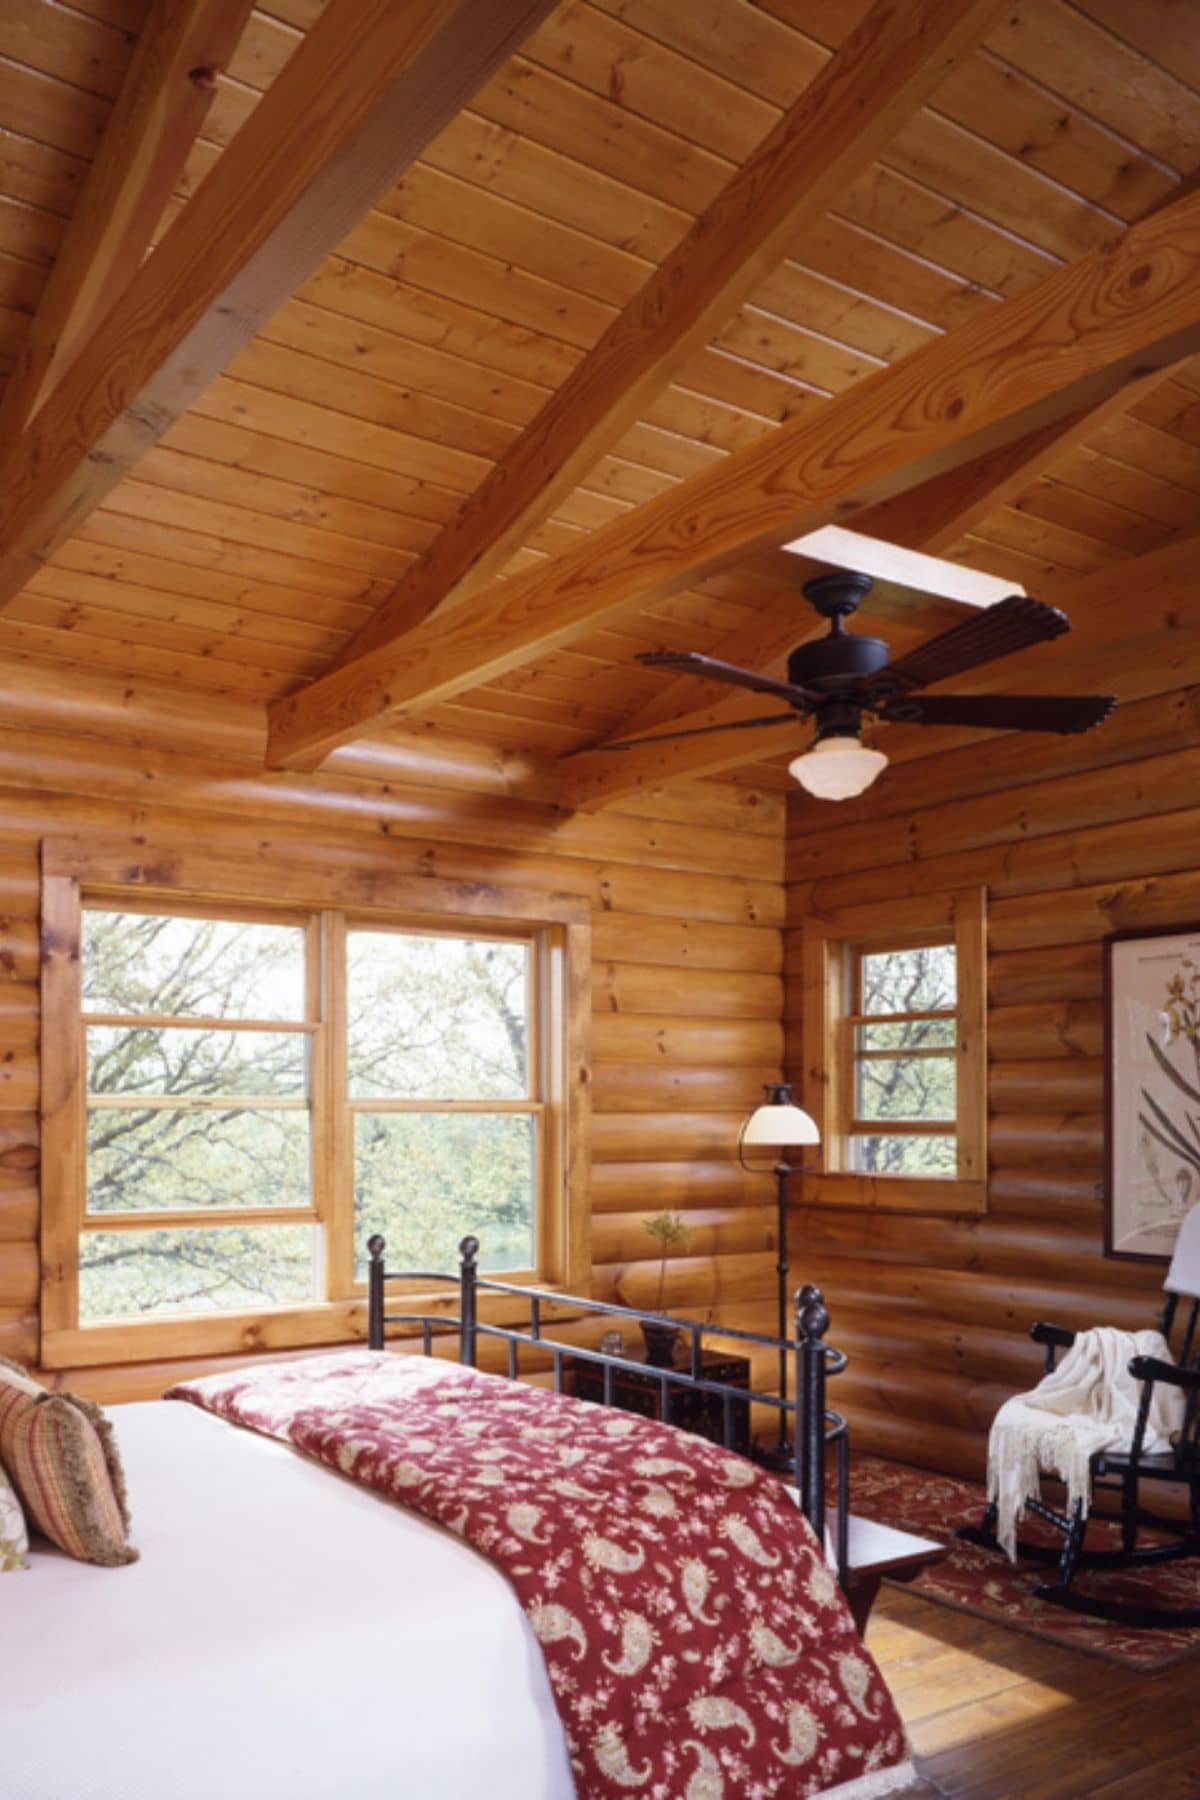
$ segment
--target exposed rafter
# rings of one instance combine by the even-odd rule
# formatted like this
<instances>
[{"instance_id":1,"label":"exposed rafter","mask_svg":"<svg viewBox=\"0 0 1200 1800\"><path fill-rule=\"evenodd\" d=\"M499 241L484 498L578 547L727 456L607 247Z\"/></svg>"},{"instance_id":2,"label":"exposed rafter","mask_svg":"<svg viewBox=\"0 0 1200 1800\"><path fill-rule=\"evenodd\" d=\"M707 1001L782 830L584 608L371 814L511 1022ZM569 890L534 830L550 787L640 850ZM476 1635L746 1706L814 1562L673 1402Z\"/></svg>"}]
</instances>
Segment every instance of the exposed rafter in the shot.
<instances>
[{"instance_id":1,"label":"exposed rafter","mask_svg":"<svg viewBox=\"0 0 1200 1800\"><path fill-rule=\"evenodd\" d=\"M86 336L101 320L140 265L216 93L217 78L237 46L254 0L152 0L101 144L89 170L18 359L0 401L0 445L16 438L61 379Z\"/></svg>"},{"instance_id":2,"label":"exposed rafter","mask_svg":"<svg viewBox=\"0 0 1200 1800\"><path fill-rule=\"evenodd\" d=\"M1119 242L1056 271L1035 288L857 384L836 399L591 535L579 546L478 596L470 608L428 621L399 644L373 652L272 707L269 759L275 766L309 767L389 713L424 710L567 643L580 631L677 590L757 547L781 542L885 498L1111 394L1136 376L1168 365L1200 346L1200 197L1191 196L1130 229Z\"/></svg>"},{"instance_id":3,"label":"exposed rafter","mask_svg":"<svg viewBox=\"0 0 1200 1800\"><path fill-rule=\"evenodd\" d=\"M891 0L878 0L855 31L585 356L334 664L339 668L411 629L436 609L456 604L484 585L637 420L678 370L715 335L826 210L985 33L1000 8L993 0L913 0L901 9Z\"/></svg>"},{"instance_id":4,"label":"exposed rafter","mask_svg":"<svg viewBox=\"0 0 1200 1800\"><path fill-rule=\"evenodd\" d=\"M74 357L58 386L0 464L0 604L5 604L377 200L554 5L554 0L340 0L326 9L169 231Z\"/></svg>"}]
</instances>

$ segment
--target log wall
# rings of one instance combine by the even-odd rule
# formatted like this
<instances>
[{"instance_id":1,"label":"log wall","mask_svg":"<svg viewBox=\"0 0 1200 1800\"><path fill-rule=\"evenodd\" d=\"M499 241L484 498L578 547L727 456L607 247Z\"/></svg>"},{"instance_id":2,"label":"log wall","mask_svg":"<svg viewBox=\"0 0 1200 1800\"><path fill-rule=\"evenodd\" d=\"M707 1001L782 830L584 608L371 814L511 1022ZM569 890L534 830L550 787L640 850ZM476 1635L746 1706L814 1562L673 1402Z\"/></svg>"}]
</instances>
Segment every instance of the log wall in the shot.
<instances>
[{"instance_id":1,"label":"log wall","mask_svg":"<svg viewBox=\"0 0 1200 1800\"><path fill-rule=\"evenodd\" d=\"M789 1236L794 1273L822 1284L851 1367L837 1385L859 1447L968 1475L982 1472L988 1424L1000 1400L1037 1380L1041 1357L1025 1336L1030 1322L1047 1317L1077 1327L1106 1322L1133 1328L1153 1321L1164 1266L1106 1259L1103 1254L1103 938L1114 929L1194 924L1200 912L1193 749L1164 753L1163 723L1187 740L1194 731L1195 693L1182 691L1122 707L1108 726L1081 740L1002 739L898 763L844 823L802 801L790 802L785 1010L788 1067L802 1081L801 948L806 916L982 882L988 893L989 1197L985 1216L954 1218L796 1206Z\"/></svg>"},{"instance_id":2,"label":"log wall","mask_svg":"<svg viewBox=\"0 0 1200 1800\"><path fill-rule=\"evenodd\" d=\"M678 1207L693 1228L692 1242L670 1269L669 1302L678 1309L731 1317L770 1293L774 1262L769 1179L744 1176L734 1158L738 1125L767 1079L779 1077L782 1053L783 801L744 789L682 786L594 819L576 819L510 791L524 775L519 758L435 739L403 738L342 754L329 775L264 776L260 727L227 707L200 719L161 695L72 680L68 709L35 673L18 673L0 739L0 1353L36 1365L38 1353L38 843L60 832L136 833L148 842L249 850L261 861L264 898L290 862L581 891L593 905L593 1283L597 1295L651 1304L657 1277L642 1219L662 1206ZM54 1379L101 1397L129 1398L157 1393L180 1364L63 1372Z\"/></svg>"}]
</instances>

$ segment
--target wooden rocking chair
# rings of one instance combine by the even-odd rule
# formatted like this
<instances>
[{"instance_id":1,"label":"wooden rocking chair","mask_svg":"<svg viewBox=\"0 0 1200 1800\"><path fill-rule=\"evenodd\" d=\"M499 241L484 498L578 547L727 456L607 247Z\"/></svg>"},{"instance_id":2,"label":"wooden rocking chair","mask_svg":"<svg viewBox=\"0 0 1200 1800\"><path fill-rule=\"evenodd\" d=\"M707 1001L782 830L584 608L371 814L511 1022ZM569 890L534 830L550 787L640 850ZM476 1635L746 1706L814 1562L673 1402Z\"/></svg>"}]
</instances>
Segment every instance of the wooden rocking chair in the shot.
<instances>
[{"instance_id":1,"label":"wooden rocking chair","mask_svg":"<svg viewBox=\"0 0 1200 1800\"><path fill-rule=\"evenodd\" d=\"M1200 1554L1200 1207L1197 1203L1184 1218L1164 1286L1167 1297L1158 1326L1169 1343L1181 1300L1189 1302L1177 1362L1139 1355L1129 1362L1129 1372L1141 1385L1135 1428L1129 1452L1099 1451L1091 1458L1092 1493L1115 1493L1119 1498L1120 1549L1088 1551L1083 1547L1089 1519L1079 1501L1066 1513L1053 1510L1038 1497L1028 1497L1027 1509L1063 1534L1063 1549L1018 1542L1019 1555L1058 1565L1056 1579L1038 1585L1035 1591L1042 1598L1081 1613L1135 1628L1200 1626L1200 1607L1150 1607L1078 1593L1071 1585L1078 1569L1115 1569L1148 1565ZM1186 1396L1185 1420L1171 1451L1148 1455L1142 1448L1156 1382L1180 1387ZM1187 1522L1150 1512L1140 1502L1141 1483L1174 1482L1186 1489L1190 1518ZM1031 1327L1031 1338L1045 1347L1045 1372L1053 1370L1058 1352L1073 1345L1077 1333L1057 1325L1039 1322ZM961 1527L957 1536L996 1549L997 1507L988 1505L980 1527ZM1167 1536L1165 1542L1139 1543L1139 1529L1148 1526Z\"/></svg>"}]
</instances>

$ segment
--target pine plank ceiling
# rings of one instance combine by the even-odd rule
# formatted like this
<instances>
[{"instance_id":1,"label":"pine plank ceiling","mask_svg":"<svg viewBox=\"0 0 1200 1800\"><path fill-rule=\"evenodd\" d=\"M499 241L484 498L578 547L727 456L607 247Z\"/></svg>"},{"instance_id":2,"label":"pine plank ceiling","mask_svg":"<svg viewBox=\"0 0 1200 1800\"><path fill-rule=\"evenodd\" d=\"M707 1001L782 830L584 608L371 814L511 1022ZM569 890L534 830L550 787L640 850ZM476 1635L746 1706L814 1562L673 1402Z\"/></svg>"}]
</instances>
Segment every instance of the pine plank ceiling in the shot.
<instances>
[{"instance_id":1,"label":"pine plank ceiling","mask_svg":"<svg viewBox=\"0 0 1200 1800\"><path fill-rule=\"evenodd\" d=\"M665 257L821 69L866 9L856 0L564 0L9 603L0 620L0 652L264 704L325 673ZM1186 190L1200 159L1200 12L1185 0L1018 0L733 315L508 561L506 573L530 568L915 350L1005 304ZM7 0L0 16L0 369L14 368L147 14L142 0ZM1104 421L942 550L1052 599L1073 578L1155 549L1200 522L1200 358ZM606 737L657 708L671 679L634 663L637 650L684 647L725 653L786 607L803 633L809 616L776 575L750 563L605 626L427 712L421 730L551 758ZM321 0L275 0L252 12L154 236L162 237L322 12ZM945 625L954 608L881 595L877 625L905 641ZM685 712L712 693L700 687L668 709Z\"/></svg>"}]
</instances>

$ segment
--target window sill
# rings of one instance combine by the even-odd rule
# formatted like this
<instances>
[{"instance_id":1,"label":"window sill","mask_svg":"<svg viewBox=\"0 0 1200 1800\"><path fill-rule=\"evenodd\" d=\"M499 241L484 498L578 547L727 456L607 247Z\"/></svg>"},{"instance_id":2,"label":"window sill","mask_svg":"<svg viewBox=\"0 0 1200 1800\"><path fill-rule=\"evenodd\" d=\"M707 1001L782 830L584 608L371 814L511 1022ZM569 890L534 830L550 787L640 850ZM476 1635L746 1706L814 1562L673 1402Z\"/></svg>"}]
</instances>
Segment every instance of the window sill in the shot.
<instances>
[{"instance_id":1,"label":"window sill","mask_svg":"<svg viewBox=\"0 0 1200 1800\"><path fill-rule=\"evenodd\" d=\"M987 1183L976 1180L928 1178L906 1176L874 1176L850 1172L812 1173L804 1175L801 1188L803 1205L932 1214L981 1214L987 1211Z\"/></svg>"}]
</instances>

